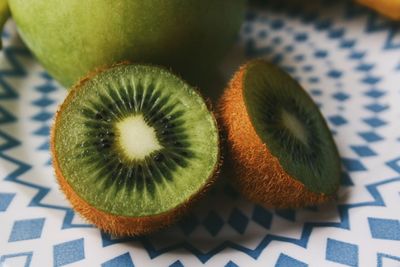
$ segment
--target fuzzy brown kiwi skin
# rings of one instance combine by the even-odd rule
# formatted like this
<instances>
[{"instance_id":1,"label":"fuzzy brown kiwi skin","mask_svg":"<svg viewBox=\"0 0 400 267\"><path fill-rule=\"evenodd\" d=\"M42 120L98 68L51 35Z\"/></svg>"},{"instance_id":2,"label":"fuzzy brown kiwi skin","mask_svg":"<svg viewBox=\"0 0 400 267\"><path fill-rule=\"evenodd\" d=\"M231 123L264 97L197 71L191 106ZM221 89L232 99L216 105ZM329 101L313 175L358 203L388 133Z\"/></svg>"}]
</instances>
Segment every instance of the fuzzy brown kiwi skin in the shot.
<instances>
[{"instance_id":1,"label":"fuzzy brown kiwi skin","mask_svg":"<svg viewBox=\"0 0 400 267\"><path fill-rule=\"evenodd\" d=\"M296 208L324 203L335 198L336 196L313 192L307 189L304 184L290 176L284 169L277 158L273 156L268 147L259 137L256 132L248 115L244 101L243 90L243 80L248 66L255 61L251 61L240 68L233 76L219 102L218 108L219 112L218 118L226 133L226 142L234 164L235 175L232 178L233 185L247 198L252 201L263 205L269 208Z\"/></svg>"},{"instance_id":2,"label":"fuzzy brown kiwi skin","mask_svg":"<svg viewBox=\"0 0 400 267\"><path fill-rule=\"evenodd\" d=\"M222 163L222 158L220 152L220 132L218 132L218 161L212 173L203 187L199 190L188 200L171 210L166 212L151 216L134 217L113 215L100 210L83 200L73 189L63 175L57 156L55 145L55 138L59 121L59 116L75 97L77 92L84 84L95 76L107 70L124 65L128 65L132 63L125 61L109 66L103 66L89 73L74 85L70 90L66 98L56 112L50 134L50 148L52 156L52 163L57 181L61 190L72 205L74 210L78 212L86 221L93 224L103 231L115 236L135 236L146 235L170 226L187 214L190 209L203 197L208 190L215 182L219 174L219 170ZM208 109L212 115L215 125L219 131L218 125L210 105L210 101L206 101ZM195 91L201 96L197 90Z\"/></svg>"}]
</instances>

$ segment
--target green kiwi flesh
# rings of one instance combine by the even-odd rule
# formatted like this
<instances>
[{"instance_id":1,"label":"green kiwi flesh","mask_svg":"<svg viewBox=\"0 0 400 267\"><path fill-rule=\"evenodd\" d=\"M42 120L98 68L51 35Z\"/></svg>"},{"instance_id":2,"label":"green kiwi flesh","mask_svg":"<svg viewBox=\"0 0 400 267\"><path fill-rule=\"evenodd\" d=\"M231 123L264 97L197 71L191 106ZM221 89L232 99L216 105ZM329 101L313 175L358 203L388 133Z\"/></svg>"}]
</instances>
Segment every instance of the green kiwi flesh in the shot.
<instances>
[{"instance_id":1,"label":"green kiwi flesh","mask_svg":"<svg viewBox=\"0 0 400 267\"><path fill-rule=\"evenodd\" d=\"M165 213L188 201L206 186L216 170L219 162L219 138L218 129L213 115L200 95L182 80L166 70L158 67L143 65L121 65L106 70L84 82L58 116L57 128L53 137L55 154L63 177L78 195L90 205L112 215L134 217L149 216Z\"/></svg>"},{"instance_id":2,"label":"green kiwi flesh","mask_svg":"<svg viewBox=\"0 0 400 267\"><path fill-rule=\"evenodd\" d=\"M265 61L258 60L251 63L246 71L243 80L244 88L243 92L244 102L251 122L258 136L267 146L270 151L279 161L283 168L290 176L304 184L309 190L317 193L332 194L337 190L340 177L340 158L331 133L318 107L310 97L296 81L279 68Z\"/></svg>"}]
</instances>

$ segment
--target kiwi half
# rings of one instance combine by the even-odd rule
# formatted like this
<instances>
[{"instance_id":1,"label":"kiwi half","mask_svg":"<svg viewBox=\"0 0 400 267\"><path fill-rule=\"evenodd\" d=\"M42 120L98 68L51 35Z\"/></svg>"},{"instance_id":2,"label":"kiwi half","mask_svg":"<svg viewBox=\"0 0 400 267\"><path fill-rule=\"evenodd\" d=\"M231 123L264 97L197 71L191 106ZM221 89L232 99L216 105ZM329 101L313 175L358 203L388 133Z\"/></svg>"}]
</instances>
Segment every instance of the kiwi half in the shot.
<instances>
[{"instance_id":1,"label":"kiwi half","mask_svg":"<svg viewBox=\"0 0 400 267\"><path fill-rule=\"evenodd\" d=\"M219 134L215 119L200 95L182 80L164 69L152 66L119 64L93 73L74 86L57 112L52 130L51 147L56 176L61 187L74 209L89 221L101 229L115 235L139 235L149 233L171 224L183 214L198 196L209 187L219 166Z\"/></svg>"},{"instance_id":2,"label":"kiwi half","mask_svg":"<svg viewBox=\"0 0 400 267\"><path fill-rule=\"evenodd\" d=\"M340 163L338 151L326 123L317 106L296 81L283 71L268 62L261 60L255 60L244 65L234 76L220 101L220 114L222 122L227 131L227 139L235 165L236 173L233 179L239 190L249 199L267 206L278 208L293 208L322 203L333 197L337 190L340 178Z\"/></svg>"}]
</instances>

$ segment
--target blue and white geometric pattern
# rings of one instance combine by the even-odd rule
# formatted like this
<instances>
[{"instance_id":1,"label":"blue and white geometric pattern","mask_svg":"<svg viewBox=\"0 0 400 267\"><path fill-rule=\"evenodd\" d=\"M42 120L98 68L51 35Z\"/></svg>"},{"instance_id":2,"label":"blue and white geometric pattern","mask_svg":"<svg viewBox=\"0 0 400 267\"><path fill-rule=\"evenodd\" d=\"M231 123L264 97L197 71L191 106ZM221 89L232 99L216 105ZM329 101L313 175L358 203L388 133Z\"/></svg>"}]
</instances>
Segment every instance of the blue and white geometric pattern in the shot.
<instances>
[{"instance_id":1,"label":"blue and white geometric pattern","mask_svg":"<svg viewBox=\"0 0 400 267\"><path fill-rule=\"evenodd\" d=\"M62 266L83 260L85 257L84 243L84 239L80 237L80 239L65 242L58 244L54 245L53 252L54 266Z\"/></svg>"},{"instance_id":2,"label":"blue and white geometric pattern","mask_svg":"<svg viewBox=\"0 0 400 267\"><path fill-rule=\"evenodd\" d=\"M375 218L368 218L368 220L372 237L378 239L383 239L396 241L400 241L400 220L387 219Z\"/></svg>"},{"instance_id":3,"label":"blue and white geometric pattern","mask_svg":"<svg viewBox=\"0 0 400 267\"><path fill-rule=\"evenodd\" d=\"M0 55L0 266L268 266L400 266L400 260L400 41L400 24L393 23L349 1L323 0L304 1L282 0L262 0L260 6L249 8L237 45L224 65L226 78L230 78L233 69L250 58L262 57L280 65L303 85L320 107L331 129L341 154L343 166L342 184L336 201L327 205L299 210L271 210L249 202L240 197L231 186L223 184L213 190L208 197L186 218L173 227L148 237L124 238L112 237L87 224L75 213L58 189L50 164L49 143L49 130L55 110L67 92L51 78L18 39L13 23L8 23L3 38L4 48Z\"/></svg>"},{"instance_id":4,"label":"blue and white geometric pattern","mask_svg":"<svg viewBox=\"0 0 400 267\"><path fill-rule=\"evenodd\" d=\"M359 255L358 250L358 246L356 245L340 241L328 238L327 242L326 253L326 260L338 263L349 266L358 266L358 261Z\"/></svg>"},{"instance_id":5,"label":"blue and white geometric pattern","mask_svg":"<svg viewBox=\"0 0 400 267\"><path fill-rule=\"evenodd\" d=\"M15 195L15 193L0 193L0 212L2 212L6 211L9 206Z\"/></svg>"},{"instance_id":6,"label":"blue and white geometric pattern","mask_svg":"<svg viewBox=\"0 0 400 267\"><path fill-rule=\"evenodd\" d=\"M116 257L108 261L104 262L101 266L102 267L117 267L121 266L128 267L134 267L134 265L133 263L130 255L128 251L127 253L124 254Z\"/></svg>"},{"instance_id":7,"label":"blue and white geometric pattern","mask_svg":"<svg viewBox=\"0 0 400 267\"><path fill-rule=\"evenodd\" d=\"M43 229L45 218L40 218L38 219L19 220L14 222L10 236L8 240L8 242L13 242L27 240L40 238Z\"/></svg>"}]
</instances>

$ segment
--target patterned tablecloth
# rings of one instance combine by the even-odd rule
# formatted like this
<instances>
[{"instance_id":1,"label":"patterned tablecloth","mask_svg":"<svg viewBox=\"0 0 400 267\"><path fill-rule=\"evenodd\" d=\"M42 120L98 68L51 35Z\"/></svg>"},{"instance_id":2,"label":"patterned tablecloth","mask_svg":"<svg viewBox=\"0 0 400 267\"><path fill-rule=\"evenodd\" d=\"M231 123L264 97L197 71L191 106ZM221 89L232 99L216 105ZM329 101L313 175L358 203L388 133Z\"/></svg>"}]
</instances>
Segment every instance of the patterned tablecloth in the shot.
<instances>
[{"instance_id":1,"label":"patterned tablecloth","mask_svg":"<svg viewBox=\"0 0 400 267\"><path fill-rule=\"evenodd\" d=\"M49 144L49 129L55 109L67 92L49 76L18 39L14 24L9 22L3 35L5 49L0 54L0 266L138 266L295 266L400 266L400 24L393 23L348 1L299 1L308 5L295 5L286 1L265 1L262 7L249 8L237 45L225 65L224 72L227 78L239 64L249 58L260 57L273 61L299 80L319 105L332 130L341 154L343 165L343 175L337 202L328 205L300 210L270 210L243 200L230 185L220 186L183 221L173 227L152 236L128 239L112 237L87 224L76 215L58 189L50 165Z\"/></svg>"}]
</instances>

